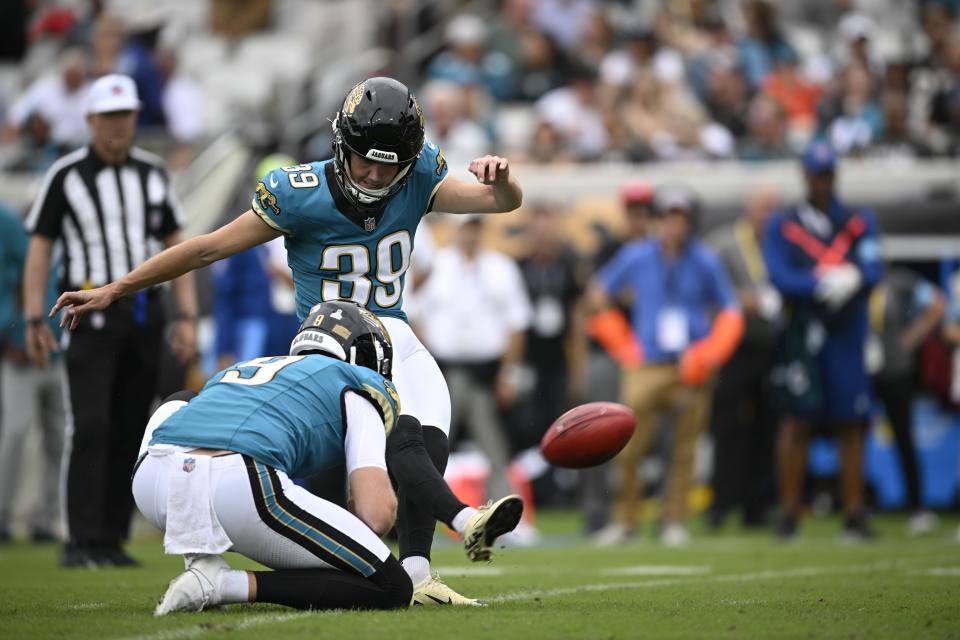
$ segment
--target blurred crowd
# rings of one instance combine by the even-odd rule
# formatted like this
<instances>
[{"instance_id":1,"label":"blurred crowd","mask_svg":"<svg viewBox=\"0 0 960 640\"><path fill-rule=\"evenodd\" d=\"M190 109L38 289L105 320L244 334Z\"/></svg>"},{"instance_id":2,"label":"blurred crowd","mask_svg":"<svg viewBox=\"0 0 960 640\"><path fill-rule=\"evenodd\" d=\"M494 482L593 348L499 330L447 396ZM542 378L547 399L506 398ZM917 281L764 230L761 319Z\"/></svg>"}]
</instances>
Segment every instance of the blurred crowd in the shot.
<instances>
[{"instance_id":1,"label":"blurred crowd","mask_svg":"<svg viewBox=\"0 0 960 640\"><path fill-rule=\"evenodd\" d=\"M794 156L814 137L827 138L842 156L910 158L956 156L960 109L960 40L956 34L958 4L950 0L918 0L914 2L834 0L794 3L759 0L505 0L479 4L477 13L449 10L448 4L394 0L383 6L368 45L393 53L366 70L401 77L422 95L432 136L453 164L491 151L536 163L713 159L769 160ZM233 113L272 126L291 148L302 146L312 157L328 154L326 128L282 121L294 116L269 99L287 72L280 70L249 90L248 101L263 112L234 111L224 100L244 101L229 92L230 64L271 72L261 53L247 55L236 46L244 37L267 32L279 8L272 0L214 1L190 9L207 20L188 26L149 6L114 15L108 2L53 1L23 4L30 37L21 49L8 57L25 63L14 85L0 91L0 106L6 114L3 140L19 144L0 158L8 169L40 172L62 151L83 143L88 136L80 105L90 80L110 71L133 75L144 102L139 124L158 135L155 146L180 153L170 159L174 171L189 162L191 144L226 128ZM331 96L309 105L317 80L304 72L286 91L312 110ZM193 58L181 60L184 41L222 67L225 80L215 83L215 69ZM362 59L337 61L346 68L363 65ZM412 58L404 47L413 40L420 54Z\"/></svg>"},{"instance_id":2,"label":"blurred crowd","mask_svg":"<svg viewBox=\"0 0 960 640\"><path fill-rule=\"evenodd\" d=\"M29 45L9 56L21 64L17 87L9 93L0 91L0 106L6 112L0 140L8 145L0 160L3 170L41 174L61 155L87 143L91 136L84 110L92 80L110 73L119 73L133 77L143 105L138 120L138 127L147 144L167 152L174 169L183 168L192 158L191 147L203 134L200 85L178 69L175 45L161 38L162 24L137 25L134 31L121 16L105 10L100 2L84 3L36 3L26 18L29 31Z\"/></svg>"},{"instance_id":3,"label":"blurred crowd","mask_svg":"<svg viewBox=\"0 0 960 640\"><path fill-rule=\"evenodd\" d=\"M829 0L795 3L766 0L601 1L597 0L502 0L492 15L461 13L444 26L445 46L423 68L423 93L436 138L452 157L495 148L537 162L628 160L632 161L735 158L753 161L790 157L814 137L827 137L842 156L949 157L957 153L960 41L955 34L957 5L947 0L858 2ZM398 49L395 24L412 3L393 1L394 17L382 29L383 44ZM429 11L420 22L430 25Z\"/></svg>"}]
</instances>

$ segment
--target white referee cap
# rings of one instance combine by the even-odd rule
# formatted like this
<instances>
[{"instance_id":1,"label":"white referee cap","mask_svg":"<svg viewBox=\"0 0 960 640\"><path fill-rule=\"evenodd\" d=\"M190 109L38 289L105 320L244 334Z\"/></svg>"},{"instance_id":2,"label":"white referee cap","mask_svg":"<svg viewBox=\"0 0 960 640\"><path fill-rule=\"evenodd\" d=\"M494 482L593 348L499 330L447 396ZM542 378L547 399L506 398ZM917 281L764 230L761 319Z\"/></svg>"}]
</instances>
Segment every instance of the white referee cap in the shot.
<instances>
[{"instance_id":1,"label":"white referee cap","mask_svg":"<svg viewBox=\"0 0 960 640\"><path fill-rule=\"evenodd\" d=\"M86 114L96 114L120 111L138 110L141 106L135 83L129 76L118 74L109 74L98 79L91 85L88 93Z\"/></svg>"}]
</instances>

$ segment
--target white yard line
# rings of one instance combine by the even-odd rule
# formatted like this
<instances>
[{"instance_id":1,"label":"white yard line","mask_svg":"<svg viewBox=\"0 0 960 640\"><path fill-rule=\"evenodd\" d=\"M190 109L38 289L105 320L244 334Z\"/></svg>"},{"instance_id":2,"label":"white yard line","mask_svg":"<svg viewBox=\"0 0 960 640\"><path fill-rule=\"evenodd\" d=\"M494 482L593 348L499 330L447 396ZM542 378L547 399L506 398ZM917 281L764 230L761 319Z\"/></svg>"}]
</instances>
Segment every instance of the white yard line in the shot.
<instances>
[{"instance_id":1,"label":"white yard line","mask_svg":"<svg viewBox=\"0 0 960 640\"><path fill-rule=\"evenodd\" d=\"M206 620L202 625L173 629L162 630L155 633L128 637L122 640L182 640L220 632L231 632L266 625L278 624L310 617L327 617L340 614L340 611L323 612L293 611L293 612L246 616L242 618L234 618L226 617L216 620Z\"/></svg>"},{"instance_id":2,"label":"white yard line","mask_svg":"<svg viewBox=\"0 0 960 640\"><path fill-rule=\"evenodd\" d=\"M587 584L561 588L538 590L526 590L487 599L490 602L506 602L536 599L590 592L599 592L628 589L643 589L692 584L740 582L850 573L861 573L894 568L896 563L888 561L863 565L856 565L844 567L829 566L821 567L799 567L792 569L776 571L767 571L709 576L674 578L642 581Z\"/></svg>"},{"instance_id":3,"label":"white yard line","mask_svg":"<svg viewBox=\"0 0 960 640\"><path fill-rule=\"evenodd\" d=\"M599 575L614 576L685 576L705 574L711 572L711 567L703 565L636 565L630 566L605 569L598 571Z\"/></svg>"},{"instance_id":4,"label":"white yard line","mask_svg":"<svg viewBox=\"0 0 960 640\"><path fill-rule=\"evenodd\" d=\"M833 575L868 573L881 570L906 569L914 563L909 560L894 560L847 566L817 566L797 567L792 569L763 571L734 574L702 575L641 581L585 584L562 588L519 591L485 599L492 603L511 602L547 598L581 593L600 592L630 589L651 589L688 584L723 583L733 583ZM327 617L341 612L297 612L252 615L237 619L226 617L215 620L208 619L201 625L160 631L155 633L128 637L123 640L182 640L225 631L234 631L266 625L275 625L311 617ZM737 601L724 601L731 604ZM455 570L455 567L444 568Z\"/></svg>"},{"instance_id":5,"label":"white yard line","mask_svg":"<svg viewBox=\"0 0 960 640\"><path fill-rule=\"evenodd\" d=\"M555 566L525 565L489 566L461 565L446 565L433 567L443 578L454 577L494 577L506 575L512 576L533 574L542 575L571 574ZM680 576L699 575L711 572L712 567L704 565L667 565L646 564L597 569L585 569L576 573L585 577L590 575L613 576Z\"/></svg>"},{"instance_id":6,"label":"white yard line","mask_svg":"<svg viewBox=\"0 0 960 640\"><path fill-rule=\"evenodd\" d=\"M508 573L513 574L528 572L522 567L513 567L509 568L499 567L477 566L436 566L432 568L443 577L451 576L462 577L494 577L504 575Z\"/></svg>"},{"instance_id":7,"label":"white yard line","mask_svg":"<svg viewBox=\"0 0 960 640\"><path fill-rule=\"evenodd\" d=\"M960 567L934 567L924 570L911 572L912 575L923 575L941 577L960 577Z\"/></svg>"}]
</instances>

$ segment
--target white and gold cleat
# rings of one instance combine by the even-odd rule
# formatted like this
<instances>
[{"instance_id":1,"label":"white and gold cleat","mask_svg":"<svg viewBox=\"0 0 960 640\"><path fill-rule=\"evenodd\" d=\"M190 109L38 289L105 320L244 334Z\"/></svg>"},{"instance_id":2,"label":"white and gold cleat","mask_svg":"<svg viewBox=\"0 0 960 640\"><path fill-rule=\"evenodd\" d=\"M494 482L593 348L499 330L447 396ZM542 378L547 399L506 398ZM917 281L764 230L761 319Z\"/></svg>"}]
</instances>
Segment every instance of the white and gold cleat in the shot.
<instances>
[{"instance_id":1,"label":"white and gold cleat","mask_svg":"<svg viewBox=\"0 0 960 640\"><path fill-rule=\"evenodd\" d=\"M496 501L490 502L483 506L478 508L477 512L468 520L463 533L464 548L470 560L475 562L482 561L489 561L491 557L491 546L495 543L496 538L515 529L520 521L523 511L523 501L518 495L509 495Z\"/></svg>"},{"instance_id":2,"label":"white and gold cleat","mask_svg":"<svg viewBox=\"0 0 960 640\"><path fill-rule=\"evenodd\" d=\"M170 582L167 590L155 608L154 615L160 617L174 612L193 611L202 611L217 605L220 600L218 588L222 572L230 569L228 564L220 555L209 555L193 561L189 568Z\"/></svg>"},{"instance_id":3,"label":"white and gold cleat","mask_svg":"<svg viewBox=\"0 0 960 640\"><path fill-rule=\"evenodd\" d=\"M433 574L414 586L414 590L411 605L421 605L434 606L439 605L462 606L486 606L484 602L463 596L445 584L437 574Z\"/></svg>"}]
</instances>

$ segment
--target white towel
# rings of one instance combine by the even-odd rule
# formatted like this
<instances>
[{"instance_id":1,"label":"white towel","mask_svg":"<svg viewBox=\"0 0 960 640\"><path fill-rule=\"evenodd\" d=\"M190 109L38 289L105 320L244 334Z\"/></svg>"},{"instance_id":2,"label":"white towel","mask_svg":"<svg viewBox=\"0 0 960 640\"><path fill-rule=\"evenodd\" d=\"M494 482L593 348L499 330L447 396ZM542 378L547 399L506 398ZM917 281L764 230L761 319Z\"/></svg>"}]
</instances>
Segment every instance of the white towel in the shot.
<instances>
[{"instance_id":1,"label":"white towel","mask_svg":"<svg viewBox=\"0 0 960 640\"><path fill-rule=\"evenodd\" d=\"M212 503L211 468L213 457L171 451L164 544L166 554L220 554L232 547L232 542L217 519Z\"/></svg>"},{"instance_id":2,"label":"white towel","mask_svg":"<svg viewBox=\"0 0 960 640\"><path fill-rule=\"evenodd\" d=\"M138 453L138 457L142 456L147 450L151 439L155 430L168 418L181 408L188 404L184 401L170 401L161 405L154 413L151 417L145 429L140 448Z\"/></svg>"}]
</instances>

